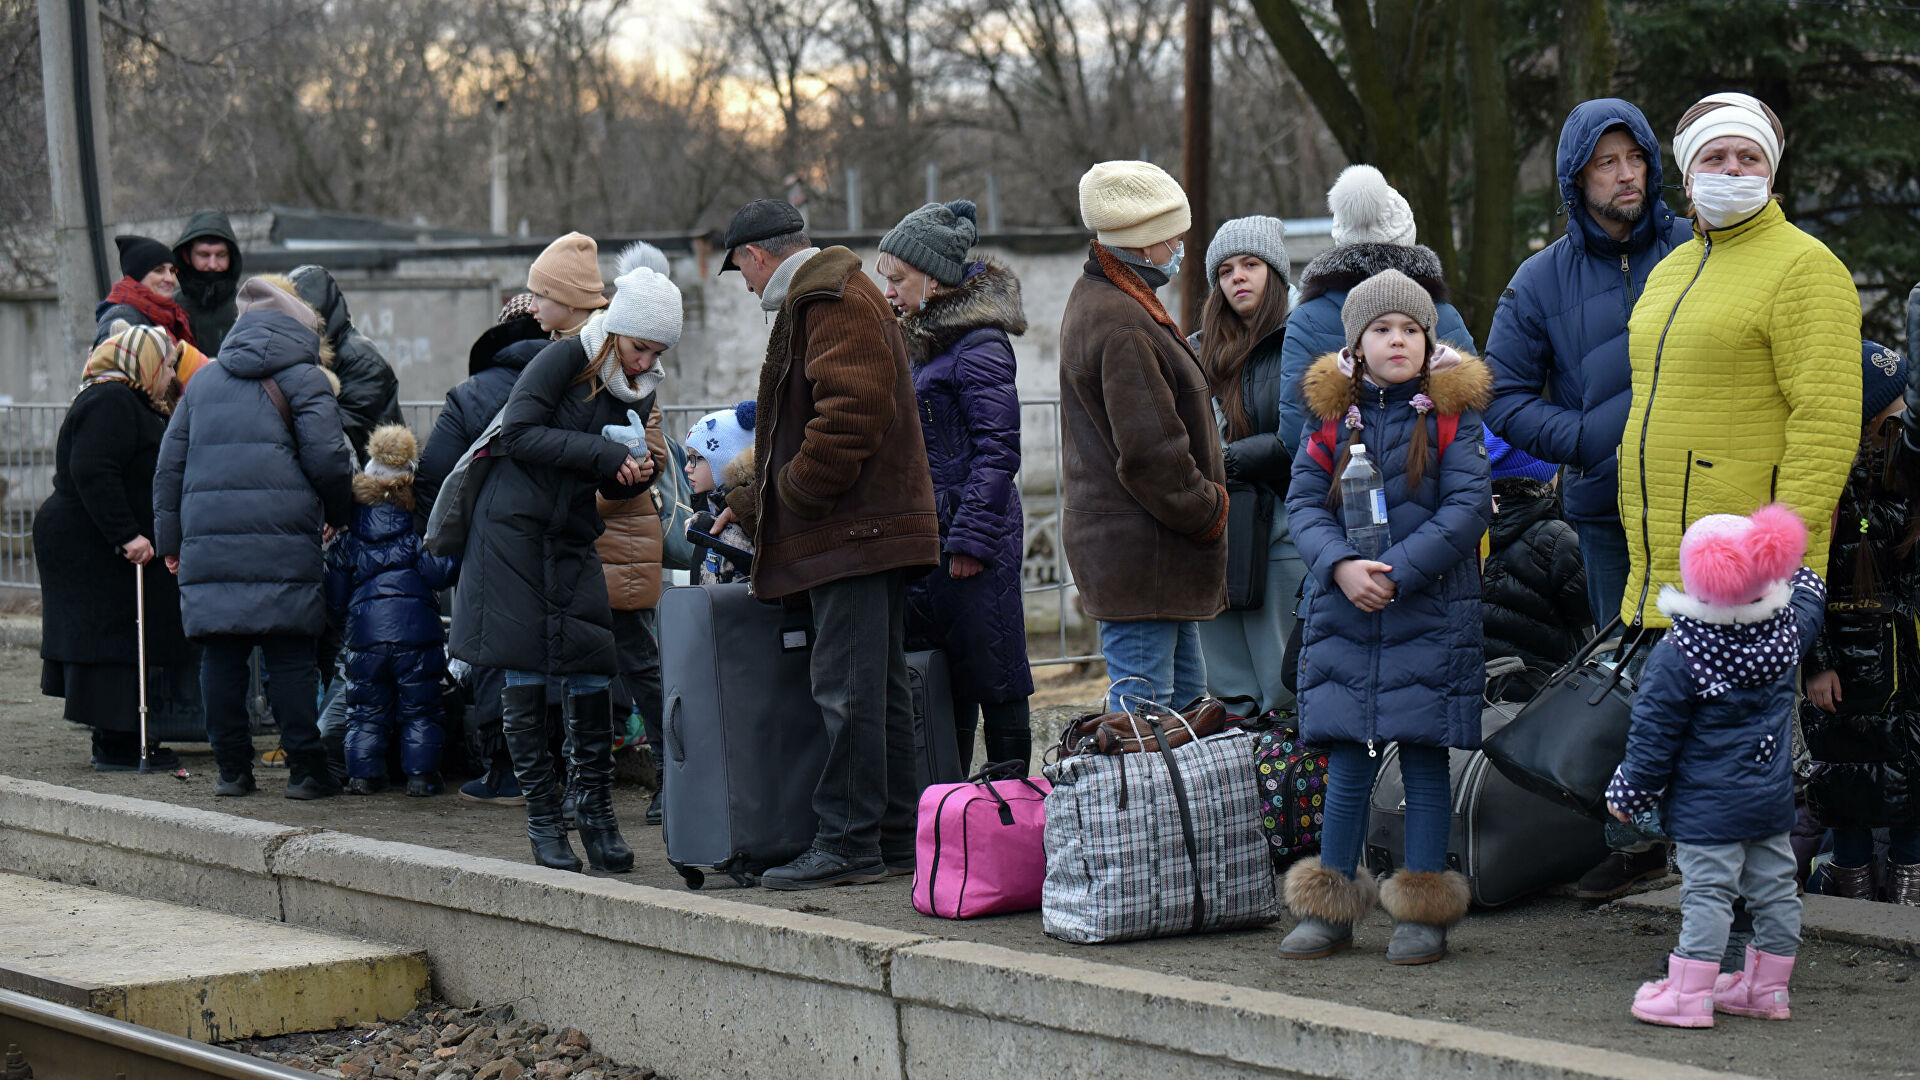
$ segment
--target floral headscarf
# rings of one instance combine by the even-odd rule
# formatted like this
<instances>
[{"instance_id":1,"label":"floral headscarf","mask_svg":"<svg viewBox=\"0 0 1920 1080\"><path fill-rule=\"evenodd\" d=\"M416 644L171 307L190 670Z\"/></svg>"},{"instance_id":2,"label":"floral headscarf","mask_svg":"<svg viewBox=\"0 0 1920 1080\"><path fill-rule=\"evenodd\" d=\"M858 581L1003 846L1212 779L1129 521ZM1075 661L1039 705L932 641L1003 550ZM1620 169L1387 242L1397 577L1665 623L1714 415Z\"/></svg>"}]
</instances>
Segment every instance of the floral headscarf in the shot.
<instances>
[{"instance_id":1,"label":"floral headscarf","mask_svg":"<svg viewBox=\"0 0 1920 1080\"><path fill-rule=\"evenodd\" d=\"M124 382L141 391L155 408L164 413L171 411L167 391L170 383L169 374L179 355L179 347L171 335L159 327L142 325L123 328L95 347L86 364L80 389L105 381Z\"/></svg>"}]
</instances>

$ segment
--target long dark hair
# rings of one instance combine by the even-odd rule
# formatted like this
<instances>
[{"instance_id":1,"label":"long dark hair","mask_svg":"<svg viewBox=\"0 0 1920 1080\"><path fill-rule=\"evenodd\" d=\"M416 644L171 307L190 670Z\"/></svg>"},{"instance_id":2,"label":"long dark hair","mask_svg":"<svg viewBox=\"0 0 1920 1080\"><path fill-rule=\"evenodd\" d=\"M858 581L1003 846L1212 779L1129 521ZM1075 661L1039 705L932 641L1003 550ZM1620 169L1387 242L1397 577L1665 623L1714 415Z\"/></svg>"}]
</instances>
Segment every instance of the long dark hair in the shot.
<instances>
[{"instance_id":1,"label":"long dark hair","mask_svg":"<svg viewBox=\"0 0 1920 1080\"><path fill-rule=\"evenodd\" d=\"M1421 416L1413 426L1404 478L1405 491L1411 492L1419 486L1424 478L1428 441L1426 416ZM1350 460L1354 443L1364 441L1362 430L1351 430L1334 465L1327 503L1328 507L1338 507L1341 501L1340 477ZM1352 408L1361 405L1366 362L1363 355L1356 355L1348 400ZM1419 376L1418 394L1428 394L1430 390L1432 360L1436 346L1431 332L1424 333L1426 357ZM1384 447L1375 446L1372 455L1378 469L1384 462Z\"/></svg>"},{"instance_id":2,"label":"long dark hair","mask_svg":"<svg viewBox=\"0 0 1920 1080\"><path fill-rule=\"evenodd\" d=\"M1287 287L1285 275L1269 265L1266 285L1261 300L1250 318L1243 318L1232 309L1216 280L1203 308L1199 362L1214 397L1219 400L1226 423L1226 438L1230 441L1249 437L1254 430L1242 399L1242 375L1252 347L1284 323L1288 314Z\"/></svg>"}]
</instances>

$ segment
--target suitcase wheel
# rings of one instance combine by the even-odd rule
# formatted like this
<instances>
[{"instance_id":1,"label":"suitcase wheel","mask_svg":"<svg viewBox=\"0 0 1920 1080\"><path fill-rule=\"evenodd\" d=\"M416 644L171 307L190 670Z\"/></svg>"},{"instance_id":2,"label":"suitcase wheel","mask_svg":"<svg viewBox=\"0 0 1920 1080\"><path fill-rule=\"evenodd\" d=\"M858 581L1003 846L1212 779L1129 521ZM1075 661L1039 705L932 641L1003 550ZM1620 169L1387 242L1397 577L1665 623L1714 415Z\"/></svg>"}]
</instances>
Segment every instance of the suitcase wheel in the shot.
<instances>
[{"instance_id":1,"label":"suitcase wheel","mask_svg":"<svg viewBox=\"0 0 1920 1080\"><path fill-rule=\"evenodd\" d=\"M681 867L680 873L687 888L691 890L700 890L705 882L705 875L701 870L690 867Z\"/></svg>"}]
</instances>

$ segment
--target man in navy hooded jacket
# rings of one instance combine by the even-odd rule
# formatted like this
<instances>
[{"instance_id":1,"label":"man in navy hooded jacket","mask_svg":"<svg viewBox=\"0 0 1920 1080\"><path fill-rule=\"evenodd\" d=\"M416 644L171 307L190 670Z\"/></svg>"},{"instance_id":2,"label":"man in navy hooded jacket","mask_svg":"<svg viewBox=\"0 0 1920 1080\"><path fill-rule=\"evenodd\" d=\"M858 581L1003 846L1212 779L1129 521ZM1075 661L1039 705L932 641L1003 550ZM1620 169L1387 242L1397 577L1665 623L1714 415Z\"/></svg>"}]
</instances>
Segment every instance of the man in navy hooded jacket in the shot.
<instances>
[{"instance_id":1,"label":"man in navy hooded jacket","mask_svg":"<svg viewBox=\"0 0 1920 1080\"><path fill-rule=\"evenodd\" d=\"M1690 237L1690 222L1676 217L1660 198L1663 180L1659 142L1641 111L1626 101L1605 97L1581 103L1570 112L1559 139L1555 169L1568 218L1565 234L1522 264L1499 299L1484 355L1494 374L1493 399L1484 416L1488 427L1512 446L1543 461L1563 465L1563 511L1578 533L1592 612L1618 610L1628 574L1626 538L1618 512L1617 454L1632 396L1626 325L1654 264ZM1616 851L1579 881L1577 895L1599 898L1621 895L1637 881L1665 874L1665 848L1621 839L1621 846L1642 849Z\"/></svg>"},{"instance_id":2,"label":"man in navy hooded jacket","mask_svg":"<svg viewBox=\"0 0 1920 1080\"><path fill-rule=\"evenodd\" d=\"M1493 400L1485 415L1488 427L1514 447L1541 460L1567 467L1563 495L1566 516L1576 527L1588 576L1590 611L1607 613L1618 609L1628 570L1625 536L1618 512L1616 457L1631 399L1631 377L1627 346L1627 321L1654 264L1690 236L1690 222L1676 217L1660 198L1663 178L1658 140L1640 110L1621 99L1584 101L1570 112L1559 137L1556 170L1569 221L1564 235L1521 265L1499 300L1484 355L1494 373Z\"/></svg>"}]
</instances>

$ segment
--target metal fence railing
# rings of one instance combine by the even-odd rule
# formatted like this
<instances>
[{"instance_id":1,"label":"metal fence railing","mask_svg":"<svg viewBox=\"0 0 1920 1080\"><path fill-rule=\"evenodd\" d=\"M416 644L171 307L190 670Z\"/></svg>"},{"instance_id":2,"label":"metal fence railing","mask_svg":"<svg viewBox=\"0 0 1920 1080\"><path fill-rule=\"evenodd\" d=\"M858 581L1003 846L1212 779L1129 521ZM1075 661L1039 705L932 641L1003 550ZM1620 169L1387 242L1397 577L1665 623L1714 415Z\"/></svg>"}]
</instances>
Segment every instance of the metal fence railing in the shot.
<instances>
[{"instance_id":1,"label":"metal fence railing","mask_svg":"<svg viewBox=\"0 0 1920 1080\"><path fill-rule=\"evenodd\" d=\"M1058 399L1031 399L1022 402L1023 456L1017 479L1024 510L1022 579L1031 661L1036 666L1089 662L1100 658L1075 647L1076 631L1085 624L1074 601L1075 592L1060 536L1060 510L1064 503L1061 474L1061 423ZM40 588L32 543L33 516L52 491L55 451L59 430L68 409L65 403L0 403L0 590ZM673 405L663 407L663 422L668 438L681 439L698 417L725 405ZM441 402L401 402L402 419L424 444L439 414Z\"/></svg>"}]
</instances>

